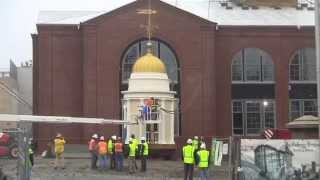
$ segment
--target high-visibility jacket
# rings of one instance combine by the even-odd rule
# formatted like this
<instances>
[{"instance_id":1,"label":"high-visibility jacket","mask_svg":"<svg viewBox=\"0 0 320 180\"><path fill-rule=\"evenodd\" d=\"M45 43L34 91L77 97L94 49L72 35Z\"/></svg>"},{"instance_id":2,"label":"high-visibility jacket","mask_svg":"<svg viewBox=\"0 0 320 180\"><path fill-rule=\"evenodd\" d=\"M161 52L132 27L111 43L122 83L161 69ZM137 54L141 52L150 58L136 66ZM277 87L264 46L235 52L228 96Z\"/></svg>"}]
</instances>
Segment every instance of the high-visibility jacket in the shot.
<instances>
[{"instance_id":1,"label":"high-visibility jacket","mask_svg":"<svg viewBox=\"0 0 320 180\"><path fill-rule=\"evenodd\" d=\"M92 151L96 150L97 143L96 140L92 139L89 141L89 148L88 146L89 151Z\"/></svg>"},{"instance_id":2,"label":"high-visibility jacket","mask_svg":"<svg viewBox=\"0 0 320 180\"><path fill-rule=\"evenodd\" d=\"M104 155L107 154L107 148L108 150L107 146L108 147L106 142L104 141L100 141L98 144L98 151L100 155Z\"/></svg>"},{"instance_id":3,"label":"high-visibility jacket","mask_svg":"<svg viewBox=\"0 0 320 180\"><path fill-rule=\"evenodd\" d=\"M194 164L195 159L194 156L195 149L194 148L192 145L187 145L183 147L183 157L184 163L189 164Z\"/></svg>"},{"instance_id":4,"label":"high-visibility jacket","mask_svg":"<svg viewBox=\"0 0 320 180\"><path fill-rule=\"evenodd\" d=\"M32 148L29 148L29 154L34 154L34 150L33 152Z\"/></svg>"},{"instance_id":5,"label":"high-visibility jacket","mask_svg":"<svg viewBox=\"0 0 320 180\"><path fill-rule=\"evenodd\" d=\"M132 144L133 144L137 147L139 143L137 139L135 138L132 139Z\"/></svg>"},{"instance_id":6,"label":"high-visibility jacket","mask_svg":"<svg viewBox=\"0 0 320 180\"><path fill-rule=\"evenodd\" d=\"M199 145L199 140L194 139L192 142L192 144L196 151L198 149Z\"/></svg>"},{"instance_id":7,"label":"high-visibility jacket","mask_svg":"<svg viewBox=\"0 0 320 180\"><path fill-rule=\"evenodd\" d=\"M205 150L201 150L197 152L197 154L199 158L199 162L198 167L203 168L207 168L209 165L209 153L210 155L209 151Z\"/></svg>"},{"instance_id":8,"label":"high-visibility jacket","mask_svg":"<svg viewBox=\"0 0 320 180\"><path fill-rule=\"evenodd\" d=\"M129 143L129 157L135 157L136 155L136 150L137 148L135 144L131 143L130 145Z\"/></svg>"},{"instance_id":9,"label":"high-visibility jacket","mask_svg":"<svg viewBox=\"0 0 320 180\"><path fill-rule=\"evenodd\" d=\"M148 142L147 144L146 142L142 144L144 148L143 150L145 150L141 153L145 156L148 156L149 154L149 149Z\"/></svg>"},{"instance_id":10,"label":"high-visibility jacket","mask_svg":"<svg viewBox=\"0 0 320 180\"><path fill-rule=\"evenodd\" d=\"M122 153L123 151L123 143L115 143L115 152L118 153Z\"/></svg>"},{"instance_id":11,"label":"high-visibility jacket","mask_svg":"<svg viewBox=\"0 0 320 180\"><path fill-rule=\"evenodd\" d=\"M61 139L57 138L54 140L55 148L55 152L56 154L60 154L64 152L64 146L66 142L64 139Z\"/></svg>"},{"instance_id":12,"label":"high-visibility jacket","mask_svg":"<svg viewBox=\"0 0 320 180\"><path fill-rule=\"evenodd\" d=\"M108 141L108 152L109 154L113 154L113 150L114 146L113 148L114 144L111 139Z\"/></svg>"}]
</instances>

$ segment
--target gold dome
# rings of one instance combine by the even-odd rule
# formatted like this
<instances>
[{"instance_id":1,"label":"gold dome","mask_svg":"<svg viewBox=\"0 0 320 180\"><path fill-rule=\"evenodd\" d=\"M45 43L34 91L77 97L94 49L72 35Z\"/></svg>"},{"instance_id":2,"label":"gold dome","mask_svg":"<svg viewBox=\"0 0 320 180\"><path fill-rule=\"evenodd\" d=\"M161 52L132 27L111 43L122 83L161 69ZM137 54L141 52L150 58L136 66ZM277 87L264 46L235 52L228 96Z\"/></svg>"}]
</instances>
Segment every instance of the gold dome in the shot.
<instances>
[{"instance_id":1,"label":"gold dome","mask_svg":"<svg viewBox=\"0 0 320 180\"><path fill-rule=\"evenodd\" d=\"M166 68L164 63L158 58L152 54L151 53L147 53L147 54L139 58L135 63L132 70L133 73L140 72L149 72L162 73L166 73Z\"/></svg>"}]
</instances>

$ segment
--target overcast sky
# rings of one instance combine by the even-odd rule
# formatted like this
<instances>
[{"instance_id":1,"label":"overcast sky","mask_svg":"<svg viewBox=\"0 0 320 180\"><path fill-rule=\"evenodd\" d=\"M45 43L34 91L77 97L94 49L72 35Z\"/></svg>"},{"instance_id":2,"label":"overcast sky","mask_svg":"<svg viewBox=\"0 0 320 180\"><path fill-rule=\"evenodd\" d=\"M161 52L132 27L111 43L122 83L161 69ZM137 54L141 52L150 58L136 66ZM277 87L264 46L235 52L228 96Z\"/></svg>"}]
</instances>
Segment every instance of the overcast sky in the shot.
<instances>
[{"instance_id":1,"label":"overcast sky","mask_svg":"<svg viewBox=\"0 0 320 180\"><path fill-rule=\"evenodd\" d=\"M37 17L39 10L91 10L104 11L108 10L113 9L133 0L0 0L0 21L1 25L0 32L0 70L7 69L9 66L9 60L12 59L20 67L20 63L32 59L32 44L31 33L36 33L36 25Z\"/></svg>"}]
</instances>

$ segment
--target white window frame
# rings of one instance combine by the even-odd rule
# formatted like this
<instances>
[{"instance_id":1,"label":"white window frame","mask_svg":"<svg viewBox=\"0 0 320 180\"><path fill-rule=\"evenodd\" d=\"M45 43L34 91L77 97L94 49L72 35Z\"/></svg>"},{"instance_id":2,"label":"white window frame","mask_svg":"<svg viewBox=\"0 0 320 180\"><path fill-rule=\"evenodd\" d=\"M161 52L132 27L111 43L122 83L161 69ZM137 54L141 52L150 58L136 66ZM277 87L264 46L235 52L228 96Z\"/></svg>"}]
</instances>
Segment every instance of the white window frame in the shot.
<instances>
[{"instance_id":1,"label":"white window frame","mask_svg":"<svg viewBox=\"0 0 320 180\"><path fill-rule=\"evenodd\" d=\"M265 101L270 102L268 103L272 102L273 104L274 124L274 128L278 127L277 126L276 111L276 100L274 99L234 99L231 101L232 119L232 135L235 136L260 136L260 133L247 133L247 117L246 102L258 102L260 105L260 113L259 111L260 117L260 129L262 130L266 128L265 125L265 114L266 112L263 103ZM235 134L234 131L234 118L233 103L235 102L241 102L242 106L243 129L243 133L241 134Z\"/></svg>"},{"instance_id":2,"label":"white window frame","mask_svg":"<svg viewBox=\"0 0 320 180\"><path fill-rule=\"evenodd\" d=\"M305 109L304 105L305 107L304 102L307 101L314 101L316 105L315 109L316 109L315 113L316 111L317 113L317 99L315 98L313 99L290 99L289 102L289 121L295 120L292 117L292 101L298 101L299 103L299 116L297 118L301 117L301 116L305 115ZM312 111L307 111L310 112Z\"/></svg>"},{"instance_id":3,"label":"white window frame","mask_svg":"<svg viewBox=\"0 0 320 180\"><path fill-rule=\"evenodd\" d=\"M295 84L304 83L306 84L311 83L317 83L316 77L315 80L303 80L304 78L304 71L305 71L304 67L304 63L305 59L304 58L301 54L301 50L302 51L306 49L310 49L309 48L314 50L315 53L315 48L305 47L307 48L302 48L295 51L293 56L291 57L289 65L289 79L290 83L297 83ZM296 55L298 55L299 67L299 80L291 80L291 66L292 62L294 59ZM313 60L316 62L316 59ZM314 71L315 75L316 75L316 70L315 73Z\"/></svg>"},{"instance_id":4,"label":"white window frame","mask_svg":"<svg viewBox=\"0 0 320 180\"><path fill-rule=\"evenodd\" d=\"M244 48L237 52L237 54L233 57L231 65L231 78L232 84L274 84L275 82L275 67L271 57L268 53L261 49L257 48ZM272 75L273 80L264 80L264 76L263 63L264 59L260 58L263 56L261 55L260 54L259 65L260 68L259 73L259 80L247 80L247 76L246 71L247 73L247 67L245 61L245 53L244 53L246 49L255 49L264 53L271 58L270 59L272 65L273 73L273 77ZM242 76L241 80L233 80L233 63L240 59L236 59L236 56L240 53L241 53L240 62L241 60L242 70Z\"/></svg>"}]
</instances>

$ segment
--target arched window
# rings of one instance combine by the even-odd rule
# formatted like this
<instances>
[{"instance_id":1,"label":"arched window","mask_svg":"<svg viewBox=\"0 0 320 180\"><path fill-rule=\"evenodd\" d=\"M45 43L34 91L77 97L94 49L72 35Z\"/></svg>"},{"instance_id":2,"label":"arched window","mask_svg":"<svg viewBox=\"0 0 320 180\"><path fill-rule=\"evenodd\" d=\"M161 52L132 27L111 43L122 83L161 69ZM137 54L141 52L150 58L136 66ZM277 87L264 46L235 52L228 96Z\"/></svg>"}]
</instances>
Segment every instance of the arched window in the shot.
<instances>
[{"instance_id":1,"label":"arched window","mask_svg":"<svg viewBox=\"0 0 320 180\"><path fill-rule=\"evenodd\" d=\"M257 48L246 48L238 52L233 59L232 66L232 81L241 82L273 82L274 80L274 66L272 61L271 56L262 50Z\"/></svg>"},{"instance_id":2,"label":"arched window","mask_svg":"<svg viewBox=\"0 0 320 180\"><path fill-rule=\"evenodd\" d=\"M293 120L300 117L304 115L309 115L318 116L317 107L317 92L316 87L317 89L316 76L316 54L314 48L304 48L296 51L292 57L289 67L290 67L290 87L289 92L290 90L289 97L290 98L289 105L289 119Z\"/></svg>"},{"instance_id":3,"label":"arched window","mask_svg":"<svg viewBox=\"0 0 320 180\"><path fill-rule=\"evenodd\" d=\"M178 84L178 65L176 57L173 51L164 43L160 41L154 40L152 41L153 45L153 51L154 55L159 57L162 61L163 60L166 66L167 72L169 78L172 82L172 85ZM126 84L130 76L132 69L133 66L136 60L140 57L146 54L147 48L146 43L148 42L145 40L141 40L130 46L125 53L122 62L122 84Z\"/></svg>"},{"instance_id":4,"label":"arched window","mask_svg":"<svg viewBox=\"0 0 320 180\"><path fill-rule=\"evenodd\" d=\"M294 53L293 57L290 62L290 81L311 81L315 82L316 80L316 58L315 49L313 48L306 48L298 50Z\"/></svg>"}]
</instances>

